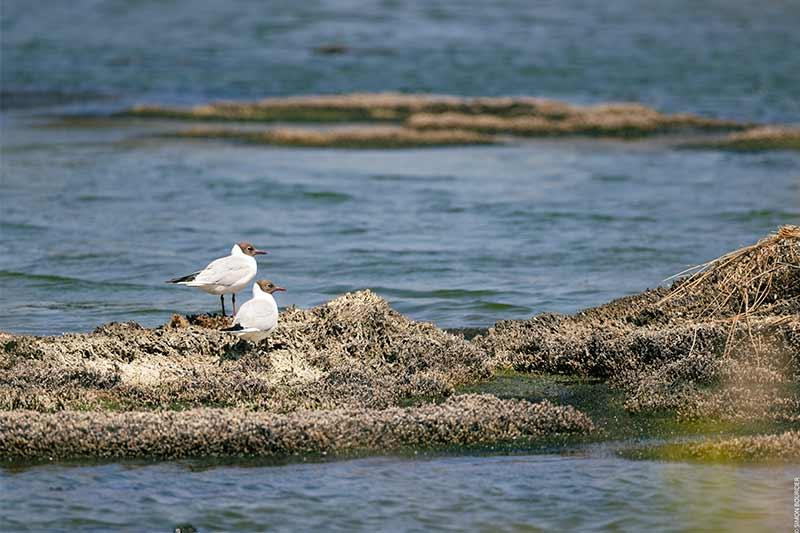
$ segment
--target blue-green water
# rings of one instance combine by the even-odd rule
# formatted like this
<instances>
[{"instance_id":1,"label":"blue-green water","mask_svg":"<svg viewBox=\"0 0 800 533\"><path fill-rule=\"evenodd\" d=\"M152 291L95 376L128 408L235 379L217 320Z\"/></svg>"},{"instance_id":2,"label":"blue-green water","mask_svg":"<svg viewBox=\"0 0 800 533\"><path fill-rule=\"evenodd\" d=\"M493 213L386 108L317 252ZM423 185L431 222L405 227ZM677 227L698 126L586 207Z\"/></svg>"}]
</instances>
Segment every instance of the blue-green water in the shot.
<instances>
[{"instance_id":1,"label":"blue-green water","mask_svg":"<svg viewBox=\"0 0 800 533\"><path fill-rule=\"evenodd\" d=\"M172 526L190 524L201 531L549 531L791 531L793 478L787 469L768 467L695 466L681 463L630 462L590 450L580 455L441 456L410 458L384 457L334 462L261 467L249 465L211 467L191 462L89 466L43 466L11 474L0 472L0 481L7 486L6 512L0 523L2 531L27 529L169 531Z\"/></svg>"},{"instance_id":2,"label":"blue-green water","mask_svg":"<svg viewBox=\"0 0 800 533\"><path fill-rule=\"evenodd\" d=\"M104 129L47 127L47 120L8 112L4 118L2 248L0 283L5 305L0 306L0 330L45 334L91 329L102 322L133 320L152 326L166 322L171 313L215 311L219 301L201 292L163 284L163 280L195 270L229 251L232 243L246 239L272 252L260 261L262 274L288 288L280 304L316 305L348 290L371 287L415 319L434 321L443 327L488 326L502 318L524 318L541 311L570 312L653 286L674 273L755 240L783 223L796 222L800 214L800 155L787 153L747 155L668 149L657 141L635 143L594 141L531 141L512 146L391 151L269 149L216 142L148 140L141 133L160 129L131 122Z\"/></svg>"},{"instance_id":3,"label":"blue-green water","mask_svg":"<svg viewBox=\"0 0 800 533\"><path fill-rule=\"evenodd\" d=\"M257 98L265 95L390 90L481 95L533 94L579 101L636 100L667 110L711 113L720 117L800 122L800 101L797 97L800 12L796 0L772 0L756 3L743 0L643 0L594 1L590 0L483 2L479 0L441 1L262 1L193 2L190 10L181 2L130 0L52 2L24 0L4 0L2 12L3 90L13 92L17 103L35 103L47 98L97 104L96 97L167 102L204 101L210 98ZM314 54L315 47L338 42L350 48L349 54L334 56Z\"/></svg>"},{"instance_id":4,"label":"blue-green water","mask_svg":"<svg viewBox=\"0 0 800 533\"><path fill-rule=\"evenodd\" d=\"M3 2L0 11L0 108L0 330L40 334L87 330L111 320L161 324L172 314L216 310L215 298L162 282L226 253L234 241L248 239L273 253L260 261L262 273L289 289L279 303L312 306L351 289L371 287L413 318L448 326L487 326L502 318L524 318L541 311L571 312L658 284L671 274L759 238L782 223L800 223L800 154L785 152L750 154L674 150L671 141L529 140L507 146L388 151L269 148L215 142L154 139L147 134L174 129L175 123L128 120L77 125L55 120L63 113L106 114L136 102L183 103L292 94L389 90L477 95L534 94L580 103L631 99L666 110L745 120L800 123L800 8L795 1L549 2L269 2L126 2ZM185 521L203 530L242 529L546 530L737 529L742 531L788 529L793 468L741 468L631 461L592 453L566 457L557 455L388 458L280 466L229 466L198 470L190 464L47 466L0 473L2 530L93 529L166 530ZM334 42L350 47L344 55L316 55L314 48Z\"/></svg>"},{"instance_id":5,"label":"blue-green water","mask_svg":"<svg viewBox=\"0 0 800 533\"><path fill-rule=\"evenodd\" d=\"M244 238L273 252L261 262L262 272L290 289L280 303L311 306L345 291L371 286L410 316L449 327L490 325L501 318L522 318L541 311L570 312L655 285L676 272L761 237L779 225L800 220L800 157L796 153L730 154L708 151L676 151L666 142L530 141L511 146L388 151L315 150L253 147L201 141L147 140L143 135L180 126L129 121L74 127L51 121L54 113L106 113L136 102L196 102L210 99L361 90L432 91L459 94L539 94L576 102L633 99L664 109L743 119L800 122L800 55L787 52L800 48L800 10L795 2L770 2L756 7L747 2L614 2L611 7L592 2L465 4L328 2L324 3L195 2L190 10L178 3L118 1L53 3L5 2L2 11L2 212L0 216L0 330L41 334L90 329L105 321L133 319L152 326L163 322L171 313L216 310L214 298L161 281L200 268ZM327 43L345 43L350 53L334 56L314 54L314 48Z\"/></svg>"}]
</instances>

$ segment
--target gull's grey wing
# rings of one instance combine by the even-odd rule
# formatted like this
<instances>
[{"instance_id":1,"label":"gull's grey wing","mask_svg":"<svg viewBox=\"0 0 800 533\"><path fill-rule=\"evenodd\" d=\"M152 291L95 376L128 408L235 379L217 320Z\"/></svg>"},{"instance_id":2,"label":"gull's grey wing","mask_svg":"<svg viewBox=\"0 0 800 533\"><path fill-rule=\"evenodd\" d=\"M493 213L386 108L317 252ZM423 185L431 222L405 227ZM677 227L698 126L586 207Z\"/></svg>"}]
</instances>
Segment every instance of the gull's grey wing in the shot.
<instances>
[{"instance_id":1,"label":"gull's grey wing","mask_svg":"<svg viewBox=\"0 0 800 533\"><path fill-rule=\"evenodd\" d=\"M248 275L252 274L252 262L248 261L247 258L238 256L228 256L214 261L196 275L194 279L191 283L194 285L218 285L227 286L234 285Z\"/></svg>"}]
</instances>

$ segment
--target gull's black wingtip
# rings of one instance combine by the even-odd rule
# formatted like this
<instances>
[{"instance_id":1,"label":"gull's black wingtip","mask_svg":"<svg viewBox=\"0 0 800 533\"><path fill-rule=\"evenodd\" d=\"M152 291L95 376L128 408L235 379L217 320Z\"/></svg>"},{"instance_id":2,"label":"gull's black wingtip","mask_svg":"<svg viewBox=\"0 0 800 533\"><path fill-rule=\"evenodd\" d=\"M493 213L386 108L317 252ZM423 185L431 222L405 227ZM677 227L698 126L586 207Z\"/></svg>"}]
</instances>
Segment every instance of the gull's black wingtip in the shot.
<instances>
[{"instance_id":1,"label":"gull's black wingtip","mask_svg":"<svg viewBox=\"0 0 800 533\"><path fill-rule=\"evenodd\" d=\"M240 331L244 329L241 325L242 324L236 324L230 327L221 329L220 331L226 331L231 332Z\"/></svg>"},{"instance_id":2,"label":"gull's black wingtip","mask_svg":"<svg viewBox=\"0 0 800 533\"><path fill-rule=\"evenodd\" d=\"M172 279L166 281L165 283L170 283L172 284L184 282L189 282L194 280L199 273L200 272L196 272L185 276Z\"/></svg>"}]
</instances>

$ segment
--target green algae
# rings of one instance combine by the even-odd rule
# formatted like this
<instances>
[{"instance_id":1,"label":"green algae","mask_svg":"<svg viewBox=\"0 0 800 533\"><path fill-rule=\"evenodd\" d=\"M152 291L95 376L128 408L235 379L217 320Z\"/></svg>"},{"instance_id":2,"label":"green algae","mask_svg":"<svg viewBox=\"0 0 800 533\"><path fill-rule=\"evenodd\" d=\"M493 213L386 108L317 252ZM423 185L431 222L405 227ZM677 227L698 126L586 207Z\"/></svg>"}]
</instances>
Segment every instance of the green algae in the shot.
<instances>
[{"instance_id":1,"label":"green algae","mask_svg":"<svg viewBox=\"0 0 800 533\"><path fill-rule=\"evenodd\" d=\"M493 378L476 385L466 386L458 390L465 392L491 394L504 399L523 399L534 402L548 401L558 405L571 405L588 415L601 431L590 440L622 440L634 438L667 438L685 435L707 434L734 430L742 427L735 424L716 420L703 420L683 421L677 420L672 412L667 411L636 414L625 409L625 392L603 380L552 374L521 373L510 370L497 371ZM761 426L754 426L743 431L756 430Z\"/></svg>"},{"instance_id":2,"label":"green algae","mask_svg":"<svg viewBox=\"0 0 800 533\"><path fill-rule=\"evenodd\" d=\"M688 440L643 446L636 446L619 451L619 455L630 459L649 460L684 461L708 463L800 463L800 433L797 429L780 432L782 428L770 428L766 434L761 433L749 435L715 437L704 440Z\"/></svg>"},{"instance_id":3,"label":"green algae","mask_svg":"<svg viewBox=\"0 0 800 533\"><path fill-rule=\"evenodd\" d=\"M570 405L590 417L598 430L590 433L562 435L529 443L532 447L541 447L563 452L586 444L608 443L618 455L629 459L700 460L710 462L740 461L745 462L800 461L800 432L788 437L766 439L764 435L800 429L800 425L783 423L767 420L729 421L712 418L685 420L677 418L674 412L668 410L644 413L633 413L625 408L625 392L602 380L551 374L530 374L507 370L498 370L492 378L480 383L459 388L459 392L489 394L502 399L515 399L536 402L546 401L556 405Z\"/></svg>"}]
</instances>

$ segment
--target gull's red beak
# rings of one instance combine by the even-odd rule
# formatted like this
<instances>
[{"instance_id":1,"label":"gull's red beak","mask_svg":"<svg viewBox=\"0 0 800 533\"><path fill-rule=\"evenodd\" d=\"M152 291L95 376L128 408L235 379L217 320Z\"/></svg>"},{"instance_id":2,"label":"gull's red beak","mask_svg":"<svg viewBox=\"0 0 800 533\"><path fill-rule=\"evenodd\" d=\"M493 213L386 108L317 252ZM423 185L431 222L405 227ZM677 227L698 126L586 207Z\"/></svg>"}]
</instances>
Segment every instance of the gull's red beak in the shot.
<instances>
[{"instance_id":1,"label":"gull's red beak","mask_svg":"<svg viewBox=\"0 0 800 533\"><path fill-rule=\"evenodd\" d=\"M286 292L286 289L282 287L277 287L273 290L276 292Z\"/></svg>"},{"instance_id":2,"label":"gull's red beak","mask_svg":"<svg viewBox=\"0 0 800 533\"><path fill-rule=\"evenodd\" d=\"M264 255L268 254L268 252L263 250L259 250L257 249L253 252L255 256L256 255Z\"/></svg>"}]
</instances>

